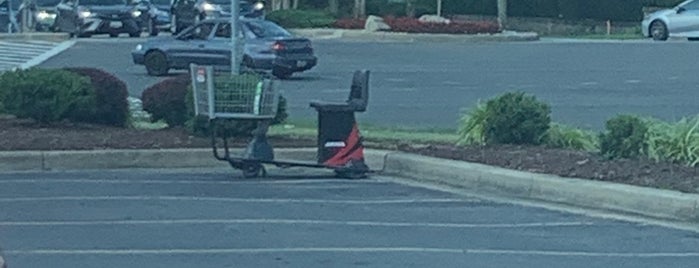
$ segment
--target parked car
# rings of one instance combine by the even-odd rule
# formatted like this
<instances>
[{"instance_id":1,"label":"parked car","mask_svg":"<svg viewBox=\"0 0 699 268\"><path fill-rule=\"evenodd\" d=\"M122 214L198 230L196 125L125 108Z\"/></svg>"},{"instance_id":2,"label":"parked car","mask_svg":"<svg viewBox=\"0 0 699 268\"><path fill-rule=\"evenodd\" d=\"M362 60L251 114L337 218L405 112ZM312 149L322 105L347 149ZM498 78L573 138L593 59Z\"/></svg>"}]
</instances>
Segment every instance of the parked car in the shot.
<instances>
[{"instance_id":1,"label":"parked car","mask_svg":"<svg viewBox=\"0 0 699 268\"><path fill-rule=\"evenodd\" d=\"M178 33L183 30L196 24L200 21L207 19L213 19L217 18L230 17L231 11L231 0L173 0L171 11L171 24L173 33ZM245 1L240 1L240 16L250 18L261 18L264 14L264 6L263 2L256 2L255 4Z\"/></svg>"},{"instance_id":2,"label":"parked car","mask_svg":"<svg viewBox=\"0 0 699 268\"><path fill-rule=\"evenodd\" d=\"M161 30L170 31L170 10L171 0L129 0L131 5L139 12L135 13L139 15L137 20L139 25L143 31L147 32L151 36L156 36Z\"/></svg>"},{"instance_id":3,"label":"parked car","mask_svg":"<svg viewBox=\"0 0 699 268\"><path fill-rule=\"evenodd\" d=\"M670 37L678 37L691 39L695 39L699 38L699 0L688 0L683 2L671 9L663 9L649 14L643 19L641 28L644 36L662 41L666 40Z\"/></svg>"},{"instance_id":4,"label":"parked car","mask_svg":"<svg viewBox=\"0 0 699 268\"><path fill-rule=\"evenodd\" d=\"M127 4L126 0L61 0L61 2L57 7L57 16L55 20L54 27L56 31L67 32L82 37L89 37L95 34L109 34L110 37L116 37L120 34L127 33L132 37L140 37L142 30L138 23L138 19L141 14L135 7Z\"/></svg>"},{"instance_id":5,"label":"parked car","mask_svg":"<svg viewBox=\"0 0 699 268\"><path fill-rule=\"evenodd\" d=\"M29 23L27 28L42 32L49 31L53 31L53 27L57 15L56 10L57 5L62 1L60 0L31 0L28 5L23 3L20 7L18 15L18 20L21 24L25 22ZM25 10L28 10L27 14L31 16L30 19L25 20L21 17L25 15Z\"/></svg>"},{"instance_id":6,"label":"parked car","mask_svg":"<svg viewBox=\"0 0 699 268\"><path fill-rule=\"evenodd\" d=\"M21 0L0 0L0 32L7 33L11 33L20 31L19 23L17 20L18 9L21 4Z\"/></svg>"},{"instance_id":7,"label":"parked car","mask_svg":"<svg viewBox=\"0 0 699 268\"><path fill-rule=\"evenodd\" d=\"M225 19L211 19L203 21L173 37L154 38L143 44L139 44L132 53L133 63L140 65L144 65L149 75L160 76L165 75L172 69L188 69L190 63L205 65L211 65L220 70L230 70L231 56L231 32L229 20ZM295 37L278 25L270 21L255 19L240 19L241 34L244 39L242 66L260 71L271 71L274 76L282 79L290 77L294 73L309 70L318 63L309 39Z\"/></svg>"}]
</instances>

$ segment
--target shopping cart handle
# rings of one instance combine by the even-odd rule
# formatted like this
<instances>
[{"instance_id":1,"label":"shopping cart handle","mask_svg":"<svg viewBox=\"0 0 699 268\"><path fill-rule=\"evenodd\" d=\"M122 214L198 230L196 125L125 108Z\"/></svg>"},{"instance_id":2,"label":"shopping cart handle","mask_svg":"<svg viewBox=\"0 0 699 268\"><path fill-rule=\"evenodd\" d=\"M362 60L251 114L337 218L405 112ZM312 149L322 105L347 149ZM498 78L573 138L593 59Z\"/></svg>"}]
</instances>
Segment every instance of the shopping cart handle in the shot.
<instances>
[{"instance_id":1,"label":"shopping cart handle","mask_svg":"<svg viewBox=\"0 0 699 268\"><path fill-rule=\"evenodd\" d=\"M359 107L357 107L351 103L334 102L318 101L313 101L310 103L310 107L314 108L318 111L323 111L344 112L357 111Z\"/></svg>"}]
</instances>

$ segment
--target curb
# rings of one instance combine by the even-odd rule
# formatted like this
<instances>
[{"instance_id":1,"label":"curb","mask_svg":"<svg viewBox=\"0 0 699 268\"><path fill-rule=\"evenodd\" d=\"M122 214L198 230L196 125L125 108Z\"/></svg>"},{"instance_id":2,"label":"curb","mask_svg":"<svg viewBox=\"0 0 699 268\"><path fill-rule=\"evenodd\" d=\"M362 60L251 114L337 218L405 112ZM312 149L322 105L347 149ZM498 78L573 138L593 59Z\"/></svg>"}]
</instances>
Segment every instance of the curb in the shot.
<instances>
[{"instance_id":1,"label":"curb","mask_svg":"<svg viewBox=\"0 0 699 268\"><path fill-rule=\"evenodd\" d=\"M339 39L365 41L391 41L414 42L508 42L535 41L539 41L539 35L534 32L510 32L495 34L476 34L472 35L460 34L419 34L388 32L370 32L363 30L333 29L290 29L291 33L313 39Z\"/></svg>"},{"instance_id":2,"label":"curb","mask_svg":"<svg viewBox=\"0 0 699 268\"><path fill-rule=\"evenodd\" d=\"M18 33L14 34L4 33L0 33L0 40L30 40L51 41L57 41L55 42L65 41L71 39L68 33L47 33L40 32L36 33Z\"/></svg>"},{"instance_id":3,"label":"curb","mask_svg":"<svg viewBox=\"0 0 699 268\"><path fill-rule=\"evenodd\" d=\"M398 152L367 149L365 153L366 162L371 168L384 174L397 176L404 180L463 189L474 193L528 200L533 200L625 214L630 214L659 219L692 223L699 223L699 195L613 183L561 177L513 170L473 163L436 158ZM163 149L159 150L58 151L20 151L0 152L0 172L33 171L52 171L86 169L154 168L223 168L229 165L213 158L211 149ZM291 159L305 161L313 161L316 156L316 148L275 149L275 158L280 159ZM232 149L231 154L240 154L243 149Z\"/></svg>"},{"instance_id":4,"label":"curb","mask_svg":"<svg viewBox=\"0 0 699 268\"><path fill-rule=\"evenodd\" d=\"M533 200L579 207L605 210L625 214L632 214L666 220L699 223L699 195L614 183L562 177L524 172L479 164L394 152L386 155L384 172L417 182L435 184L464 189L472 192L520 199Z\"/></svg>"}]
</instances>

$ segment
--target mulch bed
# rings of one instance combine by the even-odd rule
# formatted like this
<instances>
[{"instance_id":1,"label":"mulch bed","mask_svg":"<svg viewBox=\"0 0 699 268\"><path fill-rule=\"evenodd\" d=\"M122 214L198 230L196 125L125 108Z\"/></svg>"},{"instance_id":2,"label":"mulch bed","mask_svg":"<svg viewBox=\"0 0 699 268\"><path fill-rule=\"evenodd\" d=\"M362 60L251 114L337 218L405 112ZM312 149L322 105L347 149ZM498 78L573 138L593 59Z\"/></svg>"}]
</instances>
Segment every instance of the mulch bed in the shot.
<instances>
[{"instance_id":1,"label":"mulch bed","mask_svg":"<svg viewBox=\"0 0 699 268\"><path fill-rule=\"evenodd\" d=\"M505 145L478 147L460 147L442 144L432 145L420 145L406 144L393 141L379 141L371 140L367 142L368 147L382 149L396 149L401 151L442 158L480 163L518 170L555 175L621 183L694 193L699 193L699 169L670 163L658 163L648 160L608 160L592 153L532 146L519 146ZM173 148L209 148L211 141L207 138L191 136L185 129L175 128L153 131L100 126L85 124L64 123L41 125L28 120L12 119L0 119L0 151L21 150L84 150L107 149L150 149ZM270 141L275 148L294 147L315 147L315 140L281 137L271 137ZM244 146L246 139L238 139L233 143L237 146Z\"/></svg>"}]
</instances>

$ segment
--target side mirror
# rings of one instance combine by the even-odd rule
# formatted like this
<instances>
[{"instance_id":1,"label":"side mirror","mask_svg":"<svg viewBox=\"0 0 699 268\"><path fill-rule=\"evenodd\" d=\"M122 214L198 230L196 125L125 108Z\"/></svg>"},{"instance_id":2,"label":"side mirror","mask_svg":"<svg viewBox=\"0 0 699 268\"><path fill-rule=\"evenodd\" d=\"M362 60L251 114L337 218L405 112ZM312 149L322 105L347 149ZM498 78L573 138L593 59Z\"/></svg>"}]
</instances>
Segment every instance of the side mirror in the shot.
<instances>
[{"instance_id":1,"label":"side mirror","mask_svg":"<svg viewBox=\"0 0 699 268\"><path fill-rule=\"evenodd\" d=\"M676 13L679 14L686 11L686 8L682 7L678 7Z\"/></svg>"}]
</instances>

